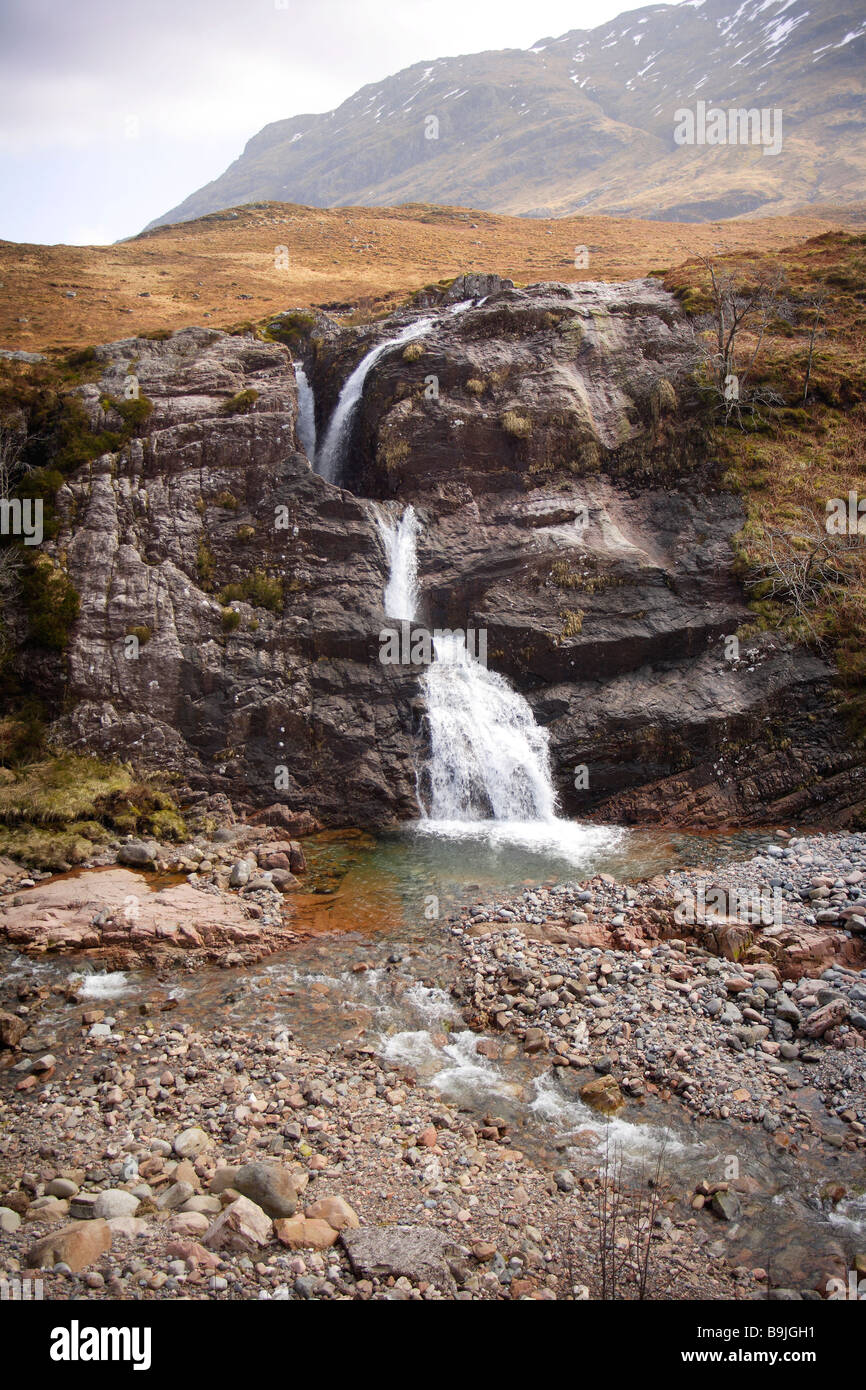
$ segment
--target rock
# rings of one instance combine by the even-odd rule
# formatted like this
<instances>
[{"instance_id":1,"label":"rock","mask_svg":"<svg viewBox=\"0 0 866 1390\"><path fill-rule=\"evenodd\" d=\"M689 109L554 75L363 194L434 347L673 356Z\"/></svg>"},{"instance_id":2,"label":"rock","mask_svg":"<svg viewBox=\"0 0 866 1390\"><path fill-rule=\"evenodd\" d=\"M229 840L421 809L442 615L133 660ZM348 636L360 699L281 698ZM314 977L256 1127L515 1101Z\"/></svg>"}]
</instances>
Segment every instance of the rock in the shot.
<instances>
[{"instance_id":1,"label":"rock","mask_svg":"<svg viewBox=\"0 0 866 1390\"><path fill-rule=\"evenodd\" d=\"M279 1241L288 1248L297 1250L307 1248L322 1251L334 1245L338 1238L338 1231L325 1220L300 1216L295 1216L288 1218L278 1218L274 1224L274 1229Z\"/></svg>"},{"instance_id":2,"label":"rock","mask_svg":"<svg viewBox=\"0 0 866 1390\"><path fill-rule=\"evenodd\" d=\"M158 846L153 842L146 843L139 840L134 840L121 846L117 854L118 863L126 865L150 869L154 868L159 852Z\"/></svg>"},{"instance_id":3,"label":"rock","mask_svg":"<svg viewBox=\"0 0 866 1390\"><path fill-rule=\"evenodd\" d=\"M21 1224L21 1217L19 1213L7 1207L0 1207L0 1231L11 1234L18 1230Z\"/></svg>"},{"instance_id":4,"label":"rock","mask_svg":"<svg viewBox=\"0 0 866 1390\"><path fill-rule=\"evenodd\" d=\"M194 1194L194 1187L189 1183L181 1181L172 1184L161 1193L156 1199L155 1206L162 1211L173 1211L184 1205Z\"/></svg>"},{"instance_id":5,"label":"rock","mask_svg":"<svg viewBox=\"0 0 866 1390\"><path fill-rule=\"evenodd\" d=\"M832 1001L813 1011L800 1023L799 1031L802 1036L809 1038L818 1038L823 1036L828 1030L844 1020L848 1014L849 1008L847 1001L840 998Z\"/></svg>"},{"instance_id":6,"label":"rock","mask_svg":"<svg viewBox=\"0 0 866 1390\"><path fill-rule=\"evenodd\" d=\"M46 1194L62 1198L70 1198L76 1195L79 1190L79 1184L73 1180L59 1177L53 1179L46 1185Z\"/></svg>"},{"instance_id":7,"label":"rock","mask_svg":"<svg viewBox=\"0 0 866 1390\"><path fill-rule=\"evenodd\" d=\"M188 1236L195 1236L202 1235L209 1230L211 1223L208 1216L202 1212L190 1211L174 1212L168 1223L168 1229L179 1235Z\"/></svg>"},{"instance_id":8,"label":"rock","mask_svg":"<svg viewBox=\"0 0 866 1390\"><path fill-rule=\"evenodd\" d=\"M735 1192L719 1190L714 1193L711 1200L711 1208L715 1215L726 1221L734 1221L740 1213L740 1204Z\"/></svg>"},{"instance_id":9,"label":"rock","mask_svg":"<svg viewBox=\"0 0 866 1390\"><path fill-rule=\"evenodd\" d=\"M298 1186L292 1170L276 1163L256 1162L245 1165L237 1170L233 1184L234 1188L255 1203L271 1217L288 1217L295 1214L298 1198Z\"/></svg>"},{"instance_id":10,"label":"rock","mask_svg":"<svg viewBox=\"0 0 866 1390\"><path fill-rule=\"evenodd\" d=\"M94 1218L103 1218L107 1220L114 1218L134 1216L140 1204L139 1199L130 1192L119 1189L109 1189L99 1193L94 1204L93 1211Z\"/></svg>"},{"instance_id":11,"label":"rock","mask_svg":"<svg viewBox=\"0 0 866 1390\"><path fill-rule=\"evenodd\" d=\"M350 1205L340 1196L322 1198L305 1208L305 1218L312 1220L322 1220L338 1231L360 1227L360 1220Z\"/></svg>"},{"instance_id":12,"label":"rock","mask_svg":"<svg viewBox=\"0 0 866 1390\"><path fill-rule=\"evenodd\" d=\"M15 1048L27 1032L28 1025L26 1020L6 1011L0 1011L0 1047L10 1049Z\"/></svg>"},{"instance_id":13,"label":"rock","mask_svg":"<svg viewBox=\"0 0 866 1390\"><path fill-rule=\"evenodd\" d=\"M575 1187L575 1181L573 1173L567 1169L559 1169L554 1174L554 1180L556 1185L559 1190L565 1193L569 1193L573 1191Z\"/></svg>"},{"instance_id":14,"label":"rock","mask_svg":"<svg viewBox=\"0 0 866 1390\"><path fill-rule=\"evenodd\" d=\"M168 1257L181 1259L191 1266L202 1265L206 1268L214 1269L219 1267L222 1262L218 1256L196 1241L189 1239L173 1239L167 1243L165 1252Z\"/></svg>"},{"instance_id":15,"label":"rock","mask_svg":"<svg viewBox=\"0 0 866 1390\"><path fill-rule=\"evenodd\" d=\"M243 887L249 882L250 876L250 864L245 860L239 860L234 863L231 869L229 882L232 887Z\"/></svg>"},{"instance_id":16,"label":"rock","mask_svg":"<svg viewBox=\"0 0 866 1390\"><path fill-rule=\"evenodd\" d=\"M149 1227L147 1222L139 1217L113 1217L107 1223L113 1235L121 1236L127 1239L136 1239L140 1236L148 1233Z\"/></svg>"},{"instance_id":17,"label":"rock","mask_svg":"<svg viewBox=\"0 0 866 1390\"><path fill-rule=\"evenodd\" d=\"M200 1155L212 1146L213 1140L199 1126L193 1126L176 1135L173 1145L174 1151L181 1159L191 1159Z\"/></svg>"},{"instance_id":18,"label":"rock","mask_svg":"<svg viewBox=\"0 0 866 1390\"><path fill-rule=\"evenodd\" d=\"M260 1206L242 1195L224 1209L207 1230L202 1242L207 1247L214 1250L223 1249L244 1252L251 1252L266 1245L273 1239L273 1223Z\"/></svg>"},{"instance_id":19,"label":"rock","mask_svg":"<svg viewBox=\"0 0 866 1390\"><path fill-rule=\"evenodd\" d=\"M588 1105L605 1114L612 1114L625 1105L625 1099L615 1079L611 1076L601 1076L593 1079L580 1088L581 1099Z\"/></svg>"},{"instance_id":20,"label":"rock","mask_svg":"<svg viewBox=\"0 0 866 1390\"><path fill-rule=\"evenodd\" d=\"M95 1219L81 1222L74 1222L44 1237L35 1243L26 1254L25 1265L29 1268L50 1268L59 1263L66 1264L74 1274L89 1266L112 1247L112 1233L106 1220Z\"/></svg>"},{"instance_id":21,"label":"rock","mask_svg":"<svg viewBox=\"0 0 866 1390\"><path fill-rule=\"evenodd\" d=\"M231 1188L235 1188L235 1179L239 1170L237 1167L223 1167L217 1169L209 1184L209 1190L211 1194L218 1195L227 1189Z\"/></svg>"},{"instance_id":22,"label":"rock","mask_svg":"<svg viewBox=\"0 0 866 1390\"><path fill-rule=\"evenodd\" d=\"M453 1294L457 1289L446 1261L448 1256L458 1256L460 1252L448 1236L430 1226L398 1226L388 1227L368 1227L343 1231L340 1237L356 1277L374 1279L405 1277L415 1284L430 1282L443 1292Z\"/></svg>"}]
</instances>

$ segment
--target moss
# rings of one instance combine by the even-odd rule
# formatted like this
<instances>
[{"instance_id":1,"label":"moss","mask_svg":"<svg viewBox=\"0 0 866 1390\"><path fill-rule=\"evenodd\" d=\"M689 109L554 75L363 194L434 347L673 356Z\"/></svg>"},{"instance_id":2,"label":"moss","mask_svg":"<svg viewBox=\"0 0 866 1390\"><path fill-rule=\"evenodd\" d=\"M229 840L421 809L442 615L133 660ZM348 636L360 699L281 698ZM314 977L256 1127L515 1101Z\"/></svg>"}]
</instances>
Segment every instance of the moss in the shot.
<instances>
[{"instance_id":1,"label":"moss","mask_svg":"<svg viewBox=\"0 0 866 1390\"><path fill-rule=\"evenodd\" d=\"M263 570L259 569L248 575L239 583L232 583L225 586L220 594L220 601L226 607L237 601L245 601L256 607L264 608L274 612L281 611L283 604L283 584L280 578L267 575Z\"/></svg>"},{"instance_id":2,"label":"moss","mask_svg":"<svg viewBox=\"0 0 866 1390\"><path fill-rule=\"evenodd\" d=\"M266 336L291 347L298 346L306 340L315 324L316 320L313 314L298 311L294 311L280 316L267 324Z\"/></svg>"},{"instance_id":3,"label":"moss","mask_svg":"<svg viewBox=\"0 0 866 1390\"><path fill-rule=\"evenodd\" d=\"M154 330L139 332L138 337L151 341L168 341L173 335L173 330L169 329L154 329Z\"/></svg>"},{"instance_id":4,"label":"moss","mask_svg":"<svg viewBox=\"0 0 866 1390\"><path fill-rule=\"evenodd\" d=\"M245 389L223 403L219 410L220 415L231 416L248 413L252 410L258 398L259 393L253 389Z\"/></svg>"},{"instance_id":5,"label":"moss","mask_svg":"<svg viewBox=\"0 0 866 1390\"><path fill-rule=\"evenodd\" d=\"M214 500L214 505L221 508L229 510L236 510L239 504L237 499L234 494L227 490L222 490Z\"/></svg>"},{"instance_id":6,"label":"moss","mask_svg":"<svg viewBox=\"0 0 866 1390\"><path fill-rule=\"evenodd\" d=\"M152 632L148 626L144 625L139 625L127 628L125 636L136 636L140 646L145 646L151 640Z\"/></svg>"}]
</instances>

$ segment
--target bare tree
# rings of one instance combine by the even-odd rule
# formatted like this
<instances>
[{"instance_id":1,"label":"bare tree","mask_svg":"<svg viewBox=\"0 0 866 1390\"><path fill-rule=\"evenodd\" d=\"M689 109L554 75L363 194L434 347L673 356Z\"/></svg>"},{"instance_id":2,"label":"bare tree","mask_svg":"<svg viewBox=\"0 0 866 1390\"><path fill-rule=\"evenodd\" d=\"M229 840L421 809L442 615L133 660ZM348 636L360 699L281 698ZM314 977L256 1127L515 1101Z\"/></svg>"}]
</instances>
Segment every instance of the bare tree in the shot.
<instances>
[{"instance_id":1,"label":"bare tree","mask_svg":"<svg viewBox=\"0 0 866 1390\"><path fill-rule=\"evenodd\" d=\"M746 590L754 597L773 600L789 606L820 646L820 641L813 624L811 614L815 606L834 592L847 587L851 578L851 562L866 554L866 536L859 534L833 534L827 530L827 520L810 509L801 509L799 524L787 528L767 527L765 533L767 558L745 581Z\"/></svg>"},{"instance_id":2,"label":"bare tree","mask_svg":"<svg viewBox=\"0 0 866 1390\"><path fill-rule=\"evenodd\" d=\"M825 318L824 309L827 297L826 290L821 290L807 298L806 303L807 314L810 310L812 317L810 331L807 363L805 375L803 398L803 405L807 403L813 363L815 342L819 331L823 333L823 325Z\"/></svg>"},{"instance_id":3,"label":"bare tree","mask_svg":"<svg viewBox=\"0 0 866 1390\"><path fill-rule=\"evenodd\" d=\"M720 269L709 257L699 257L707 273L712 307L710 313L698 318L696 327L707 336L703 344L702 355L713 392L728 424L733 417L742 426L744 413L755 417L762 405L781 404L781 398L769 389L751 385L750 379L756 366L769 325L774 318L791 318L791 307L783 292L785 283L783 271L761 269L750 282L732 272Z\"/></svg>"}]
</instances>

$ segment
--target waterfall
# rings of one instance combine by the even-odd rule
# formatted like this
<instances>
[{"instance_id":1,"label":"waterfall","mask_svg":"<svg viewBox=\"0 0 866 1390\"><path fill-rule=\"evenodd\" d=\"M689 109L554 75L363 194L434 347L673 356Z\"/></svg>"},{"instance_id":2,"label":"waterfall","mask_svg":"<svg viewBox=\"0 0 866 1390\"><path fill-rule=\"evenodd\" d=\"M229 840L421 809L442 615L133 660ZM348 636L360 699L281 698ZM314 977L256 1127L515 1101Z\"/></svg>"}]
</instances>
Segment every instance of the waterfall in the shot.
<instances>
[{"instance_id":1,"label":"waterfall","mask_svg":"<svg viewBox=\"0 0 866 1390\"><path fill-rule=\"evenodd\" d=\"M387 616L394 619L412 621L416 616L418 601L418 579L417 538L419 531L419 524L414 509L410 504L399 519L393 520L389 514L377 507L376 517L389 565L389 577L384 593L384 608Z\"/></svg>"},{"instance_id":2,"label":"waterfall","mask_svg":"<svg viewBox=\"0 0 866 1390\"><path fill-rule=\"evenodd\" d=\"M426 671L423 683L430 737L430 756L423 777L429 799L428 814L432 821L453 822L503 821L508 822L553 821L556 810L556 797L551 778L547 732L537 725L527 701L499 674L488 670L468 655L462 637L446 635L434 640L436 658Z\"/></svg>"},{"instance_id":3,"label":"waterfall","mask_svg":"<svg viewBox=\"0 0 866 1390\"><path fill-rule=\"evenodd\" d=\"M392 348L424 335L434 321L430 318L422 318L408 325L395 337L378 344L365 356L346 381L342 389L330 420L316 463L316 471L329 482L338 482L341 474L347 448L349 444L355 416L363 392L366 376L381 356Z\"/></svg>"},{"instance_id":4,"label":"waterfall","mask_svg":"<svg viewBox=\"0 0 866 1390\"><path fill-rule=\"evenodd\" d=\"M297 431L299 442L311 463L315 462L316 440L315 405L314 395L303 365L299 362L294 364L298 395L298 408Z\"/></svg>"}]
</instances>

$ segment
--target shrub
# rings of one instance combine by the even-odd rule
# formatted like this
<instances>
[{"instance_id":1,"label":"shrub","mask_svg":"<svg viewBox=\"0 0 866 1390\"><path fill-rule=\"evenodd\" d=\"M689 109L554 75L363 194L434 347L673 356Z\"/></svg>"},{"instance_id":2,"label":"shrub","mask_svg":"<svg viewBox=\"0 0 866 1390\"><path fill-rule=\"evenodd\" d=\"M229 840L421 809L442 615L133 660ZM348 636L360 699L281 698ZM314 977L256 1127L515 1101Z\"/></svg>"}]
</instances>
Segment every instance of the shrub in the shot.
<instances>
[{"instance_id":1,"label":"shrub","mask_svg":"<svg viewBox=\"0 0 866 1390\"><path fill-rule=\"evenodd\" d=\"M240 613L235 609L231 607L223 607L222 612L222 623L223 629L227 632L233 631L239 626L241 619Z\"/></svg>"},{"instance_id":2,"label":"shrub","mask_svg":"<svg viewBox=\"0 0 866 1390\"><path fill-rule=\"evenodd\" d=\"M238 583L231 583L225 586L220 596L221 603L227 608L232 602L245 601L256 607L261 607L277 613L283 608L283 587L281 578L268 576L263 570L258 569Z\"/></svg>"},{"instance_id":3,"label":"shrub","mask_svg":"<svg viewBox=\"0 0 866 1390\"><path fill-rule=\"evenodd\" d=\"M483 380L476 378L469 378L466 383L466 389L471 393L478 396L482 395L486 388L486 384Z\"/></svg>"},{"instance_id":4,"label":"shrub","mask_svg":"<svg viewBox=\"0 0 866 1390\"><path fill-rule=\"evenodd\" d=\"M405 348L402 355L404 360L410 363L418 361L424 354L424 349L420 343L416 342L410 342Z\"/></svg>"},{"instance_id":5,"label":"shrub","mask_svg":"<svg viewBox=\"0 0 866 1390\"><path fill-rule=\"evenodd\" d=\"M246 389L224 402L220 408L219 413L226 416L249 413L253 408L258 398L258 391L251 389Z\"/></svg>"},{"instance_id":6,"label":"shrub","mask_svg":"<svg viewBox=\"0 0 866 1390\"><path fill-rule=\"evenodd\" d=\"M238 506L238 502L234 495L228 490L222 490L214 500L214 505L221 508L231 510L236 510Z\"/></svg>"},{"instance_id":7,"label":"shrub","mask_svg":"<svg viewBox=\"0 0 866 1390\"><path fill-rule=\"evenodd\" d=\"M65 572L49 555L43 553L33 557L21 572L20 587L29 622L29 641L32 645L61 652L67 646L71 628L80 610L80 597Z\"/></svg>"}]
</instances>

